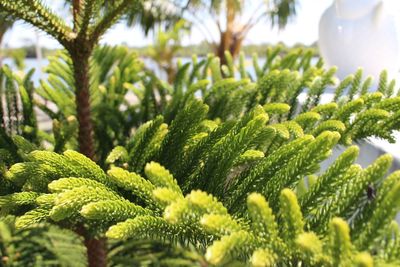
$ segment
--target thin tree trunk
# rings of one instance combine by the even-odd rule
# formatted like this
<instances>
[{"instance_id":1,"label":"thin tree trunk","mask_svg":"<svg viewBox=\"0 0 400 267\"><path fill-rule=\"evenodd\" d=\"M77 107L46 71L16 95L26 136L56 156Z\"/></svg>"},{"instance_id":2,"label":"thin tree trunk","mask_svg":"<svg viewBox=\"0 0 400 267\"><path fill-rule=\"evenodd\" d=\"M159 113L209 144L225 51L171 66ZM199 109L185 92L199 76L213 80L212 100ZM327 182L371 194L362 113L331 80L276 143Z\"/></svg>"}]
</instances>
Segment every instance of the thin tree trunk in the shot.
<instances>
[{"instance_id":1,"label":"thin tree trunk","mask_svg":"<svg viewBox=\"0 0 400 267\"><path fill-rule=\"evenodd\" d=\"M227 63L225 56L225 51L229 51L232 52L230 48L231 48L232 43L234 36L235 23L236 15L236 11L234 6L235 4L233 0L230 0L226 1L226 30L220 32L220 42L217 48L216 55L220 58L221 66Z\"/></svg>"},{"instance_id":2,"label":"thin tree trunk","mask_svg":"<svg viewBox=\"0 0 400 267\"><path fill-rule=\"evenodd\" d=\"M225 32L221 32L220 41L220 42L216 48L217 51L216 52L217 57L220 59L221 66L226 64L227 63L225 55L225 51L228 50L229 46L229 40L227 37L228 34L226 30Z\"/></svg>"},{"instance_id":3,"label":"thin tree trunk","mask_svg":"<svg viewBox=\"0 0 400 267\"><path fill-rule=\"evenodd\" d=\"M242 47L243 39L244 41L244 36L242 36L241 32L236 32L238 33L235 33L233 38L232 39L231 44L229 48L230 53L231 53L234 58L239 55L240 51Z\"/></svg>"},{"instance_id":4,"label":"thin tree trunk","mask_svg":"<svg viewBox=\"0 0 400 267\"><path fill-rule=\"evenodd\" d=\"M89 237L89 236L86 230L82 224L76 229L76 233L84 237L84 243L86 247L87 250L88 260L89 267L106 267L107 265L107 256L106 243L106 239L103 238L97 239Z\"/></svg>"},{"instance_id":5,"label":"thin tree trunk","mask_svg":"<svg viewBox=\"0 0 400 267\"><path fill-rule=\"evenodd\" d=\"M90 69L89 60L93 50L93 45L89 43L85 38L77 38L70 50L70 54L73 62L76 96L76 112L79 125L78 136L79 149L81 153L93 160L95 160L94 136L93 127L91 116L90 95ZM107 258L106 241L104 238L98 239L91 237L82 224L78 229L78 233L84 237L87 250L88 260L89 267L107 267ZM78 16L83 4L83 0L72 0L73 7L74 29L76 32L77 28Z\"/></svg>"},{"instance_id":6,"label":"thin tree trunk","mask_svg":"<svg viewBox=\"0 0 400 267\"><path fill-rule=\"evenodd\" d=\"M90 85L89 80L89 57L85 55L82 59L76 56L73 59L74 70L74 74L76 89L76 107L77 117L79 124L79 130L78 137L79 149L81 153L93 160L95 159L94 139L93 134L93 128L91 118L90 97L90 93L89 89Z\"/></svg>"},{"instance_id":7,"label":"thin tree trunk","mask_svg":"<svg viewBox=\"0 0 400 267\"><path fill-rule=\"evenodd\" d=\"M76 107L77 117L79 124L78 140L79 144L79 149L81 153L93 160L95 159L93 128L91 117L90 95L89 56L92 53L86 53L80 54L78 50L78 53L73 55L74 74L76 87ZM93 238L84 229L80 229L79 233L85 238L85 242L88 257L89 267L106 267L107 263L106 240Z\"/></svg>"},{"instance_id":8,"label":"thin tree trunk","mask_svg":"<svg viewBox=\"0 0 400 267\"><path fill-rule=\"evenodd\" d=\"M92 238L88 238L86 239L85 240L85 245L88 251L87 250L89 265L91 267L106 267L107 265L107 257L106 244L106 240L105 238L97 239Z\"/></svg>"},{"instance_id":9,"label":"thin tree trunk","mask_svg":"<svg viewBox=\"0 0 400 267\"><path fill-rule=\"evenodd\" d=\"M175 67L172 66L173 63L170 64L172 65L169 65L166 67L164 69L167 75L167 79L169 84L173 84L176 77L176 71Z\"/></svg>"}]
</instances>

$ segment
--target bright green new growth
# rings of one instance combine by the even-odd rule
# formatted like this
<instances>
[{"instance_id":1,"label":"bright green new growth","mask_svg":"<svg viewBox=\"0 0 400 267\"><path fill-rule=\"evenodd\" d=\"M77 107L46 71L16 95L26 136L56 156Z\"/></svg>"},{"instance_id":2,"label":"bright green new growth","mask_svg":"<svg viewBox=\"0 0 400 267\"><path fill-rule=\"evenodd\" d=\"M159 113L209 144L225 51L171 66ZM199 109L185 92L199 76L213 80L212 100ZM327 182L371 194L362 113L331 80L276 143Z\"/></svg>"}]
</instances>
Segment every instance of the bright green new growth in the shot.
<instances>
[{"instance_id":1,"label":"bright green new growth","mask_svg":"<svg viewBox=\"0 0 400 267\"><path fill-rule=\"evenodd\" d=\"M301 52L280 57L279 52L263 66L258 66L256 76L246 72L242 55L238 68L228 61L227 71L222 75L219 61L212 56L180 66L174 85L169 85L143 72L136 56L123 50L104 47L97 50L92 60L95 71L92 88L93 113L98 121L95 131L98 141L100 166L82 155L66 148L76 148L76 126L73 119L74 109L62 104L62 99L70 99L71 76L68 57L61 55L62 61L53 58L49 70L51 77L38 91L41 96L59 106L57 113L47 110L48 114L59 120L47 140L55 152L37 150L45 139L13 136L8 132L1 137L2 182L1 213L17 215L16 226L23 229L41 222L50 222L74 228L85 227L95 236L121 240L121 247L130 248L130 242L141 242L145 239L188 249L197 249L211 265L232 264L260 266L331 266L399 264L399 229L392 221L399 208L399 174L395 172L383 180L391 164L391 156L384 155L366 169L354 164L358 156L358 148L353 146L341 154L327 170L320 170L320 165L337 145L350 145L354 141L373 136L393 141L392 133L400 128L400 100L393 96L393 85L382 81L379 92L367 92L371 80L363 81L361 71L339 84L334 97L338 102L322 103L321 97L327 87L333 85L335 68L325 71L320 63L310 64L310 54ZM141 103L127 103L127 92L136 95ZM231 69L241 69L242 80L235 79ZM304 92L307 96L301 102L299 96ZM376 196L370 198L371 187ZM111 64L118 58L117 66ZM116 115L110 119L106 114Z\"/></svg>"},{"instance_id":2,"label":"bright green new growth","mask_svg":"<svg viewBox=\"0 0 400 267\"><path fill-rule=\"evenodd\" d=\"M236 263L264 266L299 264L315 266L347 266L351 263L364 264L377 263L397 264L400 260L397 252L399 248L398 236L386 230L399 208L400 177L397 171L382 181L391 164L391 157L385 154L365 169L353 164L358 156L358 149L353 146L344 151L327 170L318 173L320 163L327 158L342 136L336 131L322 131L317 135L304 134L304 129L324 115L306 117L283 122L272 121L263 107L258 106L236 121L212 123L207 119L207 107L199 101L192 101L180 111L171 127L162 123L162 117L155 128L165 127L165 134L156 138L159 145L153 147L153 141L139 146L132 143L136 153L144 153L148 148L155 149L147 164L139 163L142 169L137 173L130 171L139 169L130 162L131 152L128 148L106 173L86 157L72 151L59 154L52 152L34 151L24 156L26 160L11 167L4 177L15 186L14 192L2 197L2 212L18 215L17 226L23 228L45 221L76 225L83 221L92 232L114 239L128 240L140 238L193 246L200 250L205 250L204 257L208 263L218 265ZM298 200L295 191L302 180L318 174L316 181L308 186ZM143 138L155 138L149 133L154 121L137 130L137 143ZM32 167L48 187L26 187L32 182ZM373 186L378 194L376 198L368 200L368 186ZM395 101L379 106L390 110L397 105ZM316 110L323 114L332 107L324 106ZM164 161L162 166L155 161ZM200 119L199 111L204 112Z\"/></svg>"},{"instance_id":3,"label":"bright green new growth","mask_svg":"<svg viewBox=\"0 0 400 267\"><path fill-rule=\"evenodd\" d=\"M144 165L153 158L166 132L165 123L170 123L182 108L188 108L188 103L200 96L209 109L206 117L213 121L237 120L257 105L262 105L272 123L283 123L274 126L279 138L288 139L289 134L302 134L294 123L285 123L292 119L301 126L304 134L318 135L324 131L337 131L342 135L339 143L348 145L357 140L371 136L383 138L393 142L392 132L400 127L398 120L400 115L398 98L392 95L393 83L381 83L379 92L368 92L371 83L368 77L364 82L360 71L341 82L338 86L332 103L322 104L321 96L334 80L334 69L325 70L318 64L307 64L309 55L306 51L301 51L281 57L277 56L267 61L256 76L247 75L246 79L238 80L233 76L223 76L218 63L213 56L182 65L172 86L145 71L137 55L122 48L100 47L95 50L91 60L91 112L93 119L97 154L101 166L123 162L136 167L133 171L142 172ZM49 134L37 129L35 116L31 115L21 120L25 124L30 122L29 133L25 133L21 126L12 126L28 140L37 144L45 144L57 152L78 148L77 134L78 124L75 117L74 80L71 67L71 60L64 52L50 59L50 64L47 69L50 78L35 89L26 75L23 87L36 92L44 99L55 104L59 108L56 112L47 108L40 100L33 103L26 102L24 112L28 115L31 106L36 105L53 119L53 131ZM13 152L17 149L10 139L1 142ZM132 135L132 130L144 124L150 128L141 127L141 134ZM133 104L126 98L133 93L139 101ZM10 80L15 79L14 84L22 84L15 77L5 70ZM144 154L132 153L138 149L142 150L144 146L148 146ZM199 110L198 119L204 116L204 111ZM305 100L299 100L300 94L306 94ZM214 70L211 78L209 74L210 68ZM345 90L348 86L352 89L350 93ZM206 130L197 136L204 136ZM178 123L187 123L183 119ZM15 90L10 87L7 92ZM114 154L109 153L115 148ZM181 179L178 174L177 181Z\"/></svg>"}]
</instances>

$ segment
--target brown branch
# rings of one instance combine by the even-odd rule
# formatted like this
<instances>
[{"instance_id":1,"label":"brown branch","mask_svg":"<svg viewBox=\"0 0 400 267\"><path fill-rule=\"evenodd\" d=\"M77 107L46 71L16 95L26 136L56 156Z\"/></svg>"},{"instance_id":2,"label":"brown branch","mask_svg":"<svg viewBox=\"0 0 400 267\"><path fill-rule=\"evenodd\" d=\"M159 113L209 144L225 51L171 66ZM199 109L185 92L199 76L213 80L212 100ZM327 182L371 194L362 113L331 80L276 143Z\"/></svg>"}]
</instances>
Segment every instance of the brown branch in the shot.
<instances>
[{"instance_id":1,"label":"brown branch","mask_svg":"<svg viewBox=\"0 0 400 267\"><path fill-rule=\"evenodd\" d=\"M106 243L106 239L102 238L97 239L90 236L90 235L82 224L80 224L75 231L78 234L84 238L84 243L87 249L89 267L105 267L107 266Z\"/></svg>"}]
</instances>

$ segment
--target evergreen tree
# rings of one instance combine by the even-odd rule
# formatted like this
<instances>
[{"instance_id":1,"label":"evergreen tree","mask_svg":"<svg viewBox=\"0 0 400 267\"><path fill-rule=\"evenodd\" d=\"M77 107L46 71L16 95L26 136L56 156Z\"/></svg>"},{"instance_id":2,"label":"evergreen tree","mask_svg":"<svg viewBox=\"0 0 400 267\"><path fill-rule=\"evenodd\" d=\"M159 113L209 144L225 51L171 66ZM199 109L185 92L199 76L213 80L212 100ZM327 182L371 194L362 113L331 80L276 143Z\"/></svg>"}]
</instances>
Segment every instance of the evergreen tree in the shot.
<instances>
[{"instance_id":1,"label":"evergreen tree","mask_svg":"<svg viewBox=\"0 0 400 267\"><path fill-rule=\"evenodd\" d=\"M291 17L296 14L296 8L298 1L292 0L257 1L233 0L187 0L183 1L175 0L168 1L151 1L148 8L142 9L140 13L133 11L128 11L128 25L137 21L138 14L143 14L139 19L145 26L149 21L156 20L161 17L169 20L174 19L175 15L174 11L192 24L203 36L211 46L215 54L220 58L221 62L226 63L225 51L229 51L235 59L239 55L243 42L251 30L258 24L264 20L270 22L271 26L285 27ZM205 22L210 22L218 34L214 36L209 24ZM251 14L247 17L242 15L247 13Z\"/></svg>"},{"instance_id":2,"label":"evergreen tree","mask_svg":"<svg viewBox=\"0 0 400 267\"><path fill-rule=\"evenodd\" d=\"M224 53L228 62L221 65L219 58L211 55L200 61L195 55L191 63L179 64L174 84L165 83L143 68L136 56L123 49L106 47L93 49L97 39L129 3L125 1L116 1L107 9L103 9L101 1L74 1L74 27L68 27L38 1L0 1L0 7L51 33L65 46L68 54L62 53L52 59L48 68L49 79L35 90L27 74L22 80L4 66L1 73L2 104L0 213L6 224L0 224L1 254L11 259L4 264L25 264L28 256L18 254L23 250L33 256L35 264L51 264L63 266L85 265L84 249L76 235L67 230L61 234L59 227L66 228L84 236L89 266L105 266L107 257L105 238L112 240L107 247L110 265L147 264L134 250L157 254L154 264L189 266L197 265L310 266L363 266L400 265L399 229L393 218L399 209L400 183L398 171L386 176L392 161L391 155L383 155L365 169L354 163L358 156L358 147L349 145L356 141L372 136L394 141L392 134L399 129L400 97L394 94L394 82L388 82L386 72L382 73L377 91L370 92L371 78L363 79L361 70L337 84L334 76L336 69L324 69L322 59L313 64L311 51L295 50L282 57L278 48L268 50L266 63L260 67L257 55L253 57L253 74L246 68L243 54L236 64L229 52ZM54 121L52 132L48 134L38 128L33 110L35 106L45 111ZM337 145L349 146L327 170L320 170L320 165ZM90 137L90 124L84 124L89 114L93 115L95 140L82 145L83 136ZM34 91L57 106L55 111L32 97ZM329 87L335 87L332 102L322 103L322 97ZM55 234L58 241L71 244L60 250L49 246ZM127 93L133 93L139 100L134 103L127 103ZM93 157L95 149L100 160L97 165ZM28 235L26 245L19 237ZM78 145L82 154L72 150Z\"/></svg>"},{"instance_id":3,"label":"evergreen tree","mask_svg":"<svg viewBox=\"0 0 400 267\"><path fill-rule=\"evenodd\" d=\"M73 23L70 27L65 21L53 12L40 0L25 0L21 1L5 0L0 0L0 8L9 15L22 20L32 25L45 32L56 39L68 52L72 60L74 82L75 88L76 113L79 126L78 136L79 150L91 159L95 158L92 120L90 110L90 92L89 59L95 46L103 34L122 16L126 9L130 7L134 8L138 1L126 0L113 1L106 10L101 8L105 1L103 0L72 0ZM93 265L104 266L104 257L99 256L104 253L102 247L104 242L94 239L90 239L85 243L93 249L88 249L88 253L99 248L98 254L89 257L89 262Z\"/></svg>"},{"instance_id":4,"label":"evergreen tree","mask_svg":"<svg viewBox=\"0 0 400 267\"><path fill-rule=\"evenodd\" d=\"M66 225L77 230L83 225L94 235L104 235L111 239L147 239L195 247L200 252L205 250L205 258L210 265L237 264L258 266L292 266L300 264L315 266L368 266L399 263L398 227L392 220L399 209L400 180L398 171L384 179L393 159L388 155L382 156L364 170L354 163L358 155L357 146L349 147L326 171L318 172L320 163L330 156L331 151L342 139L345 125L340 134L336 129L325 129L311 135L304 130L309 121L303 113L286 122L273 121L262 106L257 106L238 120L219 122L208 120L209 107L196 99L187 102L168 127L161 116L139 128L127 148L119 147L113 150L108 158L110 167L106 173L90 159L69 149L62 154L45 151L33 151L26 154L24 162L13 165L5 174L4 181L10 188L8 194L2 197L4 212L17 215L16 227L21 229L43 221ZM325 105L316 105L316 115L330 109ZM391 111L397 109L385 102L381 107ZM369 195L370 187L376 192L375 196ZM309 183L305 190L302 184ZM168 262L177 262L178 258Z\"/></svg>"}]
</instances>

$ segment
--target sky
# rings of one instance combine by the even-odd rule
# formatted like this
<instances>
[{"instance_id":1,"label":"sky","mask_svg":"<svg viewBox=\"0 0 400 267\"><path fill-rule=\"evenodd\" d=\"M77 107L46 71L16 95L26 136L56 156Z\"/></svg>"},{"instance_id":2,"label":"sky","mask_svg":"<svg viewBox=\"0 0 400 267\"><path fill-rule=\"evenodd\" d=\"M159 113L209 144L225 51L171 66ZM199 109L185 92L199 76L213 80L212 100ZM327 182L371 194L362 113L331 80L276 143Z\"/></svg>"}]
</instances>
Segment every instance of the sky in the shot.
<instances>
[{"instance_id":1,"label":"sky","mask_svg":"<svg viewBox=\"0 0 400 267\"><path fill-rule=\"evenodd\" d=\"M320 18L323 13L333 2L333 0L299 0L300 4L297 15L287 26L284 30L272 29L267 22L261 22L250 31L244 43L249 44L272 43L283 42L288 45L293 45L297 43L302 43L308 45L314 43L318 38L318 23ZM3 44L3 46L14 47L19 47L28 44L32 44L38 40L43 47L54 48L58 48L61 46L56 41L42 32L35 30L33 27L22 22L17 22L13 29L6 33ZM110 45L125 44L129 46L144 46L152 43L153 38L152 34L145 36L139 27L127 27L121 22L108 31L102 39L101 43ZM192 44L197 44L204 40L204 35L199 29L194 28L189 36L185 37L183 41L183 45ZM46 0L47 4L62 16L68 18L69 16L62 7L62 0ZM205 22L206 26L210 31L214 39L217 35L217 30L211 20L205 17ZM259 0L247 0L248 12L242 16L251 16L257 5L251 6ZM384 0L396 10L400 10L400 0Z\"/></svg>"}]
</instances>

